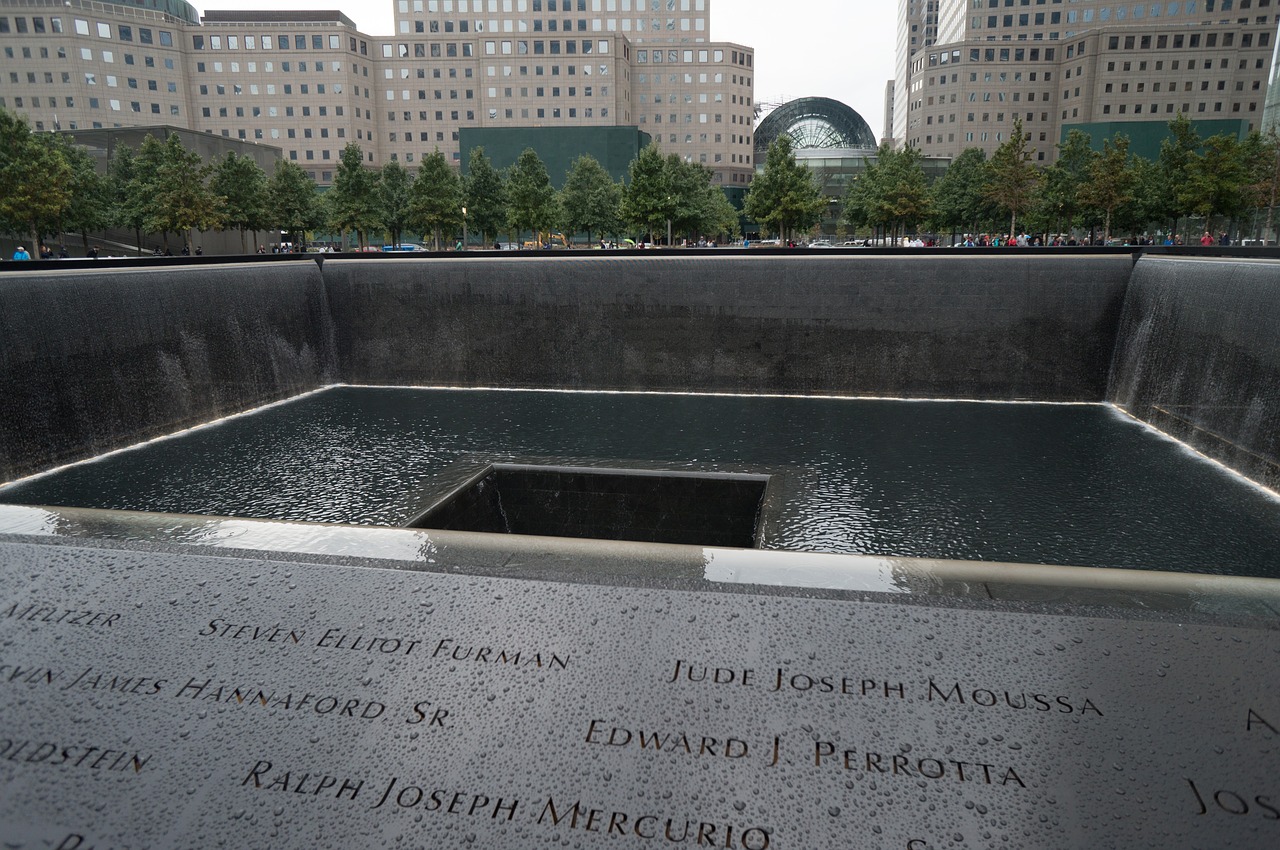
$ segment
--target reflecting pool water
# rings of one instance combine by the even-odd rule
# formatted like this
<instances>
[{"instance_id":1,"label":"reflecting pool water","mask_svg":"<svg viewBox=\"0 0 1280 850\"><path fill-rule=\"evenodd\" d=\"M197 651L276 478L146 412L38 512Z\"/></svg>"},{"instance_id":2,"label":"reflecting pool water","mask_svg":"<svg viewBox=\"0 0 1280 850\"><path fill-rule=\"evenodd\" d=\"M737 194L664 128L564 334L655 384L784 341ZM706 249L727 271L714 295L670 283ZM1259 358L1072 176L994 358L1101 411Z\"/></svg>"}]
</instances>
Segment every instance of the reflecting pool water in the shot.
<instances>
[{"instance_id":1,"label":"reflecting pool water","mask_svg":"<svg viewBox=\"0 0 1280 850\"><path fill-rule=\"evenodd\" d=\"M0 502L398 526L492 461L759 473L772 474L764 547L773 549L1280 576L1280 501L1106 406L465 390L436 390L338 387L1 489Z\"/></svg>"}]
</instances>

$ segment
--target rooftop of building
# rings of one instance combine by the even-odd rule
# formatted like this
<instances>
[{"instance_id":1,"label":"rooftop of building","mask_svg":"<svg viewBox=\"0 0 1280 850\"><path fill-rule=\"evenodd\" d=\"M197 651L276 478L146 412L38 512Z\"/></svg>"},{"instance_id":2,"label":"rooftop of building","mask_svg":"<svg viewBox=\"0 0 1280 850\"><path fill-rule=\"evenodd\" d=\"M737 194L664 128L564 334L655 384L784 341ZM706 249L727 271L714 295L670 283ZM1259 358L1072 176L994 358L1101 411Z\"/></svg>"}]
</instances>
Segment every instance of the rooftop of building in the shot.
<instances>
[{"instance_id":1,"label":"rooftop of building","mask_svg":"<svg viewBox=\"0 0 1280 850\"><path fill-rule=\"evenodd\" d=\"M356 24L340 10L209 10L202 17L202 22L206 24L243 23L338 23L353 29L357 28Z\"/></svg>"}]
</instances>

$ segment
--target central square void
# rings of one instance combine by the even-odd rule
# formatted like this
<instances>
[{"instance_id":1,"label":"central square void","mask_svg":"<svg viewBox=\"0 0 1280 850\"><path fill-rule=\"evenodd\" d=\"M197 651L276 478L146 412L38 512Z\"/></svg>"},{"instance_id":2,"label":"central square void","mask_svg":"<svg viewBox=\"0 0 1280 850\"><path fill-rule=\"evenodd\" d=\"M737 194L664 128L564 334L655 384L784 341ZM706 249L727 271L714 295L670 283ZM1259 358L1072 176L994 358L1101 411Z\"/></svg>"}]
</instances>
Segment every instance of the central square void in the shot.
<instances>
[{"instance_id":1,"label":"central square void","mask_svg":"<svg viewBox=\"0 0 1280 850\"><path fill-rule=\"evenodd\" d=\"M501 533L739 548L757 548L764 495L769 478L761 475L494 464L411 521L409 527L490 533Z\"/></svg>"}]
</instances>

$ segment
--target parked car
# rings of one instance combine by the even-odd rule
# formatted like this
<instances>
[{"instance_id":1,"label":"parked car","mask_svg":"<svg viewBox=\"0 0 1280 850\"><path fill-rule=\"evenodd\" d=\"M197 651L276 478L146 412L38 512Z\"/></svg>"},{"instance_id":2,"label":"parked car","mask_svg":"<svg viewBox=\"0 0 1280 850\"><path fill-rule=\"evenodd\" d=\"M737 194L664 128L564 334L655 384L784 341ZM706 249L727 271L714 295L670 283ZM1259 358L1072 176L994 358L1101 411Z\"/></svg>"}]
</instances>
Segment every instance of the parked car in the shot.
<instances>
[{"instance_id":1,"label":"parked car","mask_svg":"<svg viewBox=\"0 0 1280 850\"><path fill-rule=\"evenodd\" d=\"M812 241L808 244L807 248L817 249L832 248L834 247L829 240L820 239Z\"/></svg>"},{"instance_id":2,"label":"parked car","mask_svg":"<svg viewBox=\"0 0 1280 850\"><path fill-rule=\"evenodd\" d=\"M403 243L396 245L384 245L381 251L388 252L425 252L429 250L420 244L412 243Z\"/></svg>"}]
</instances>

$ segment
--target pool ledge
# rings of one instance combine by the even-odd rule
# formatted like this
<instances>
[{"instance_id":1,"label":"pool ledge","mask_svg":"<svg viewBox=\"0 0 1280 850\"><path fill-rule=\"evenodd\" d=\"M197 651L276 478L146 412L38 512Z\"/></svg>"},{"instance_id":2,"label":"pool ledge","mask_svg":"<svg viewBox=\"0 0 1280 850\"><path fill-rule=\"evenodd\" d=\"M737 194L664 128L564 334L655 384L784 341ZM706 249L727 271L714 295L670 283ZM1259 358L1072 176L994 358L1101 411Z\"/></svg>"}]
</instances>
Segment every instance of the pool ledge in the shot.
<instances>
[{"instance_id":1,"label":"pool ledge","mask_svg":"<svg viewBox=\"0 0 1280 850\"><path fill-rule=\"evenodd\" d=\"M1280 622L1280 580L1273 579L1136 570L755 550L409 529L87 509L0 505L0 541L25 539L76 545L194 547L300 560L309 555L344 566L469 574L622 586L659 586L731 592L820 594L826 596L881 594L899 599L1024 604L1066 608L1091 607L1192 614L1216 619Z\"/></svg>"}]
</instances>

